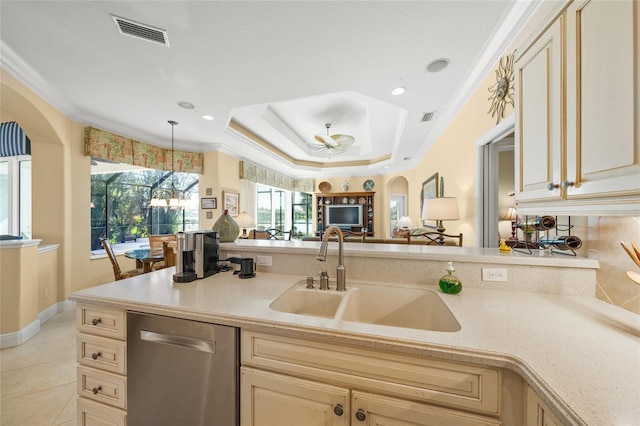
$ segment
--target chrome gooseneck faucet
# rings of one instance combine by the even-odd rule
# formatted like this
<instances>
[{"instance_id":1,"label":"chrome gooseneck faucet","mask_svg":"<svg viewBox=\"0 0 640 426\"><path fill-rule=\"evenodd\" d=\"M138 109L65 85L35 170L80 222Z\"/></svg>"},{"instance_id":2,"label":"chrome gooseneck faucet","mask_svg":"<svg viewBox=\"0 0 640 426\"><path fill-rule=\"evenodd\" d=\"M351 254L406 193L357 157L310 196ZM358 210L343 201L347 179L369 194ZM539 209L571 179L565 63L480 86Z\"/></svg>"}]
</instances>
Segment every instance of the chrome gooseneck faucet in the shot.
<instances>
[{"instance_id":1,"label":"chrome gooseneck faucet","mask_svg":"<svg viewBox=\"0 0 640 426\"><path fill-rule=\"evenodd\" d=\"M346 269L344 265L343 245L344 241L342 232L337 226L329 226L326 230L316 259L320 261L326 261L327 248L330 236L335 233L338 239L339 249L337 271L337 291L346 291Z\"/></svg>"}]
</instances>

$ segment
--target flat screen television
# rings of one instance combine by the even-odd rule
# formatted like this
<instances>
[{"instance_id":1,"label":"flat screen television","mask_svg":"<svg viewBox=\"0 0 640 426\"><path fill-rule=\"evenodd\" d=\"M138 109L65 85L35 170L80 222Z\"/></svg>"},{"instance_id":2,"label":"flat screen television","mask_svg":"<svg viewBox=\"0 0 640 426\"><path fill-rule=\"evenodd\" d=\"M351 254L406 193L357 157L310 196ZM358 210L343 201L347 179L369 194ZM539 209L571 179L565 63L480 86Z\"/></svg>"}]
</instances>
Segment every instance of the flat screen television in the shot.
<instances>
[{"instance_id":1,"label":"flat screen television","mask_svg":"<svg viewBox=\"0 0 640 426\"><path fill-rule=\"evenodd\" d=\"M328 205L326 208L326 221L327 225L334 225L341 228L362 227L363 223L362 205Z\"/></svg>"}]
</instances>

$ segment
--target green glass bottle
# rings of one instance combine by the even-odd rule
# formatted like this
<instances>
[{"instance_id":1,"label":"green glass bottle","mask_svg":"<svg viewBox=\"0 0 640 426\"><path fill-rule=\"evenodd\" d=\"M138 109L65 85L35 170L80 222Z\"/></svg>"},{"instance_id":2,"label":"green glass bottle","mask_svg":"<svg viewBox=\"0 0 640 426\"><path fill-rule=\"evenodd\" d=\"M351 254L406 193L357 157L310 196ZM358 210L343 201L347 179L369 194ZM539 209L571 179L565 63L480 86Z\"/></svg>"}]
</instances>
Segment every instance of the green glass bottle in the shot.
<instances>
[{"instance_id":1,"label":"green glass bottle","mask_svg":"<svg viewBox=\"0 0 640 426\"><path fill-rule=\"evenodd\" d=\"M439 286L442 292L449 294L455 294L459 293L462 289L462 283L457 277L452 274L455 270L452 264L453 263L448 261L447 274L440 278L439 282Z\"/></svg>"}]
</instances>

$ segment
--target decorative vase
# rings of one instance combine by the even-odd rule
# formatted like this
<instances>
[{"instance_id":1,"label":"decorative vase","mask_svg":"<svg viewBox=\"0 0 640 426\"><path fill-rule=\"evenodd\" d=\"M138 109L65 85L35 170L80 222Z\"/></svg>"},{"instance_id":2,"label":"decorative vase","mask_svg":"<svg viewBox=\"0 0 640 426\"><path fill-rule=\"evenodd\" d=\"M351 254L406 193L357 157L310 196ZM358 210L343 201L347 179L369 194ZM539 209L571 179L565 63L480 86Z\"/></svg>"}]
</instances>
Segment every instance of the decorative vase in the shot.
<instances>
[{"instance_id":1,"label":"decorative vase","mask_svg":"<svg viewBox=\"0 0 640 426\"><path fill-rule=\"evenodd\" d=\"M211 230L218 231L219 235L219 242L233 242L238 238L240 231L239 225L235 221L228 213L226 208L223 213L214 224Z\"/></svg>"},{"instance_id":2,"label":"decorative vase","mask_svg":"<svg viewBox=\"0 0 640 426\"><path fill-rule=\"evenodd\" d=\"M341 187L343 192L347 192L349 189L349 184L347 180L346 180L342 183Z\"/></svg>"}]
</instances>

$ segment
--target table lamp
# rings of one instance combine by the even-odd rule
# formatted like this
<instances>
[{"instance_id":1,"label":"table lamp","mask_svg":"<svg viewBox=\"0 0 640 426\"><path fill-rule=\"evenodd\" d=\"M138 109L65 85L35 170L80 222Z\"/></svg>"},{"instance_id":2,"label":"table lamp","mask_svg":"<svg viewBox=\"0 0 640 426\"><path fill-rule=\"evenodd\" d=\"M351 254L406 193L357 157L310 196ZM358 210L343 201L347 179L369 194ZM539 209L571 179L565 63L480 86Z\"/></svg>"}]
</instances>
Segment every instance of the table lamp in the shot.
<instances>
[{"instance_id":1,"label":"table lamp","mask_svg":"<svg viewBox=\"0 0 640 426\"><path fill-rule=\"evenodd\" d=\"M410 217L407 216L403 216L397 221L396 226L397 228L403 230L414 227L414 225Z\"/></svg>"},{"instance_id":2,"label":"table lamp","mask_svg":"<svg viewBox=\"0 0 640 426\"><path fill-rule=\"evenodd\" d=\"M238 237L243 239L247 239L248 237L246 230L246 228L251 228L256 227L256 223L253 217L245 211L242 211L235 220L239 227L242 228L242 234Z\"/></svg>"},{"instance_id":3,"label":"table lamp","mask_svg":"<svg viewBox=\"0 0 640 426\"><path fill-rule=\"evenodd\" d=\"M517 210L514 206L510 206L508 209L507 213L501 218L501 220L510 221L511 223L512 236L511 239L514 240L516 239L516 228Z\"/></svg>"},{"instance_id":4,"label":"table lamp","mask_svg":"<svg viewBox=\"0 0 640 426\"><path fill-rule=\"evenodd\" d=\"M443 234L446 230L443 225L443 221L448 220L459 220L459 213L457 201L456 197L441 197L435 198L425 199L421 216L423 220L435 220L437 225L436 230L440 235L438 239L442 245L444 239Z\"/></svg>"}]
</instances>

